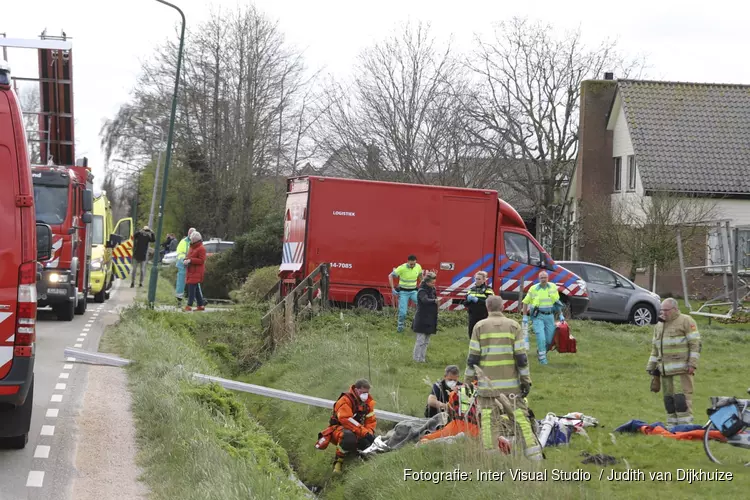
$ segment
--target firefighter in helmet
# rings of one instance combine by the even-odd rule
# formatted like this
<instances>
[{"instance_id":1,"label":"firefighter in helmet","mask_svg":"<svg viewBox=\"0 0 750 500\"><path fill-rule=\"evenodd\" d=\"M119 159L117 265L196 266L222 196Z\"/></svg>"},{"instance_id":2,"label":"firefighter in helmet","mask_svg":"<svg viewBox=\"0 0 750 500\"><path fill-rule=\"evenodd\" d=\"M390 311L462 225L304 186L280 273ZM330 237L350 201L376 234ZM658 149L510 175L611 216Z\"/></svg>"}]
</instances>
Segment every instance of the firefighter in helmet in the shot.
<instances>
[{"instance_id":1,"label":"firefighter in helmet","mask_svg":"<svg viewBox=\"0 0 750 500\"><path fill-rule=\"evenodd\" d=\"M375 414L375 402L370 395L370 383L363 378L355 382L346 393L342 393L335 403L328 427L318 435L317 448L322 450L328 446L329 442L337 445L333 473L341 474L344 457L357 450L364 450L371 446L375 440L376 419Z\"/></svg>"}]
</instances>

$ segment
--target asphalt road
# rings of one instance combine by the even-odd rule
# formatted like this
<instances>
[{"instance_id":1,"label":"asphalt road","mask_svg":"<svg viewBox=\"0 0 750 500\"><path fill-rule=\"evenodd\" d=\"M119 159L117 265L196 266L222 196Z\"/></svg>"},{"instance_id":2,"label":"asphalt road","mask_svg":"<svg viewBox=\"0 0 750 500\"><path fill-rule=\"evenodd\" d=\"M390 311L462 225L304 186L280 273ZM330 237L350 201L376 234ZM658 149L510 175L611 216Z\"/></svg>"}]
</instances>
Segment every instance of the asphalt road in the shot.
<instances>
[{"instance_id":1,"label":"asphalt road","mask_svg":"<svg viewBox=\"0 0 750 500\"><path fill-rule=\"evenodd\" d=\"M88 366L80 363L72 363L64 357L63 352L66 347L77 347L96 352L103 330L104 316L109 314L126 299L116 286L110 299L103 304L89 303L86 313L81 316L76 315L72 322L57 321L51 310L40 310L38 314L35 368L34 406L28 444L24 450L10 450L0 449L0 500L62 500L70 497L75 473L74 460L77 435L75 420L80 411L86 389Z\"/></svg>"}]
</instances>

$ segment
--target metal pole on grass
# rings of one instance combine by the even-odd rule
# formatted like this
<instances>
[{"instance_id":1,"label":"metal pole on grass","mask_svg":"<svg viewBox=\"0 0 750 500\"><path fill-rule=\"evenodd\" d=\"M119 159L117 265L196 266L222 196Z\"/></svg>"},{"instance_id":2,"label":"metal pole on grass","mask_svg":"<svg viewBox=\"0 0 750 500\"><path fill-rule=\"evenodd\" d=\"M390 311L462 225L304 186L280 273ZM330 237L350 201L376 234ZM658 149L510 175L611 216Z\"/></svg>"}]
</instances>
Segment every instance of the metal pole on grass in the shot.
<instances>
[{"instance_id":1,"label":"metal pole on grass","mask_svg":"<svg viewBox=\"0 0 750 500\"><path fill-rule=\"evenodd\" d=\"M370 351L369 346L369 333L367 333L366 336L367 351L368 365L368 379L372 384L373 382L371 375Z\"/></svg>"},{"instance_id":2,"label":"metal pole on grass","mask_svg":"<svg viewBox=\"0 0 750 500\"><path fill-rule=\"evenodd\" d=\"M176 115L177 102L185 34L185 15L179 7L164 0L155 0L158 2L173 8L180 14L182 22L179 48L176 69L175 82L167 142L165 163L162 184L156 236L156 240L157 245L161 241L161 237L163 225L163 215L168 182L168 176L172 153L172 145ZM148 303L149 307L153 308L155 299L159 267L159 253L154 251L154 261L151 269L148 294Z\"/></svg>"}]
</instances>

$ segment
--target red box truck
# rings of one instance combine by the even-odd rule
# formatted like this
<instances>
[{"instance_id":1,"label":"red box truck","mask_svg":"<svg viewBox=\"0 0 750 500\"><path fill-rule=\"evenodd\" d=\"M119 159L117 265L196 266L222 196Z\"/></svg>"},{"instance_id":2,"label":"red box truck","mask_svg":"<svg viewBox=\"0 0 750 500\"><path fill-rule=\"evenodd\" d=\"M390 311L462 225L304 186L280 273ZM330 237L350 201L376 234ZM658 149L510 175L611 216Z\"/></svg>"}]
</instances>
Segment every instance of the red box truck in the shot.
<instances>
[{"instance_id":1,"label":"red box truck","mask_svg":"<svg viewBox=\"0 0 750 500\"><path fill-rule=\"evenodd\" d=\"M434 269L438 271L437 286L443 309L463 310L463 300L473 281L473 275L480 270L488 272L493 290L504 299L506 312L518 311L519 288L523 285L524 293L535 283L540 272L547 269L551 283L557 283L562 299L574 317L585 311L589 300L585 283L576 275L556 264L527 230L524 222L515 209L498 197L497 191L310 176L288 178L282 262L280 269L283 295L322 263L331 263L329 300L377 310L393 303L387 276L411 254L416 255L423 269Z\"/></svg>"}]
</instances>

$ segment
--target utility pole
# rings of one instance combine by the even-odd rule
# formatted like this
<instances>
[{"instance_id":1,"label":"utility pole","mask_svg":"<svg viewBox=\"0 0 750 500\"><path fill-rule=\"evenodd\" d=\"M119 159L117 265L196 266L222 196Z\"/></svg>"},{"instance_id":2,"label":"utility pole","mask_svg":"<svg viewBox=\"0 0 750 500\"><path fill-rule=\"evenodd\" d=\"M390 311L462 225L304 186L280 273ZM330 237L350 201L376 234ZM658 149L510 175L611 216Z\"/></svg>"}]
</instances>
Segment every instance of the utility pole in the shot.
<instances>
[{"instance_id":1,"label":"utility pole","mask_svg":"<svg viewBox=\"0 0 750 500\"><path fill-rule=\"evenodd\" d=\"M156 241L160 243L163 224L163 214L167 191L169 167L171 162L172 150L177 103L185 35L185 15L179 7L164 0L155 0L161 3L171 7L178 11L182 20L180 40L177 59L175 80L166 150L166 157L161 192L161 199L159 209L159 217L156 235ZM150 274L148 296L148 303L149 307L153 308L155 300L158 276L159 264L159 253L154 251L154 259Z\"/></svg>"},{"instance_id":2,"label":"utility pole","mask_svg":"<svg viewBox=\"0 0 750 500\"><path fill-rule=\"evenodd\" d=\"M162 150L161 145L164 139L164 132L162 128L158 127L160 131L159 151L158 153L154 179L153 186L151 205L148 223L149 227L153 227L154 219L154 213L156 204L157 188L159 177L161 160Z\"/></svg>"}]
</instances>

